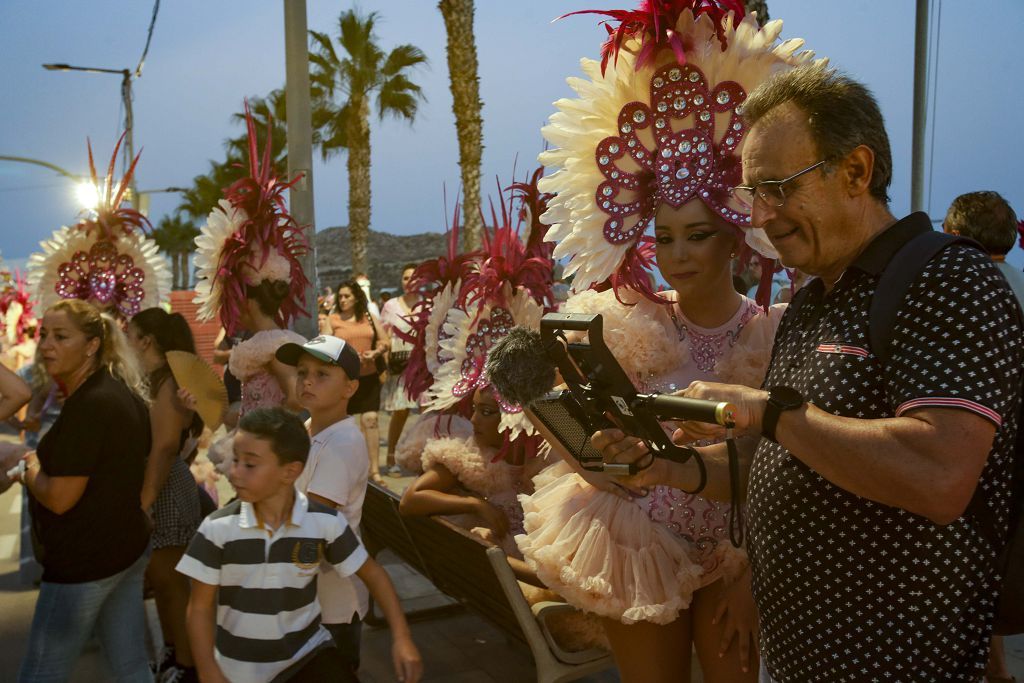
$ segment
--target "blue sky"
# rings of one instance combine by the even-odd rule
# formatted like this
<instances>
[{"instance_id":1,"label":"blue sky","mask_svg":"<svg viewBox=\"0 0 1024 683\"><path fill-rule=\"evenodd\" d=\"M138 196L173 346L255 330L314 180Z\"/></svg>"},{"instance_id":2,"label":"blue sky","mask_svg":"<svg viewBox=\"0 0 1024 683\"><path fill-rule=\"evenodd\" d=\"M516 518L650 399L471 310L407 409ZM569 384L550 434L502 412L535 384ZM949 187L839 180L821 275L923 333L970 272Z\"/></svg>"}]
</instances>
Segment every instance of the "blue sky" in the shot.
<instances>
[{"instance_id":1,"label":"blue sky","mask_svg":"<svg viewBox=\"0 0 1024 683\"><path fill-rule=\"evenodd\" d=\"M240 131L229 119L248 95L262 95L284 84L283 6L279 0L164 0L143 75L134 85L136 147L143 150L137 176L140 190L186 185L221 153L222 139ZM145 0L74 2L47 0L5 0L0 5L0 44L4 45L3 92L9 103L0 110L0 154L38 158L82 174L86 170L85 137L91 137L97 156L108 155L120 130L119 76L47 72L39 66L45 62L132 69L141 53L153 4ZM1024 138L1012 124L1020 120L1024 99L1015 42L1024 23L1024 1L1000 0L978 4L932 0L933 17L942 12L934 61L938 69L937 101L928 138L934 137L928 210L939 218L956 194L981 189L996 189L1024 213L1024 184L1020 181ZM543 143L539 130L553 110L551 102L570 93L564 78L577 74L580 56L596 57L604 34L593 17L576 17L551 24L552 17L580 8L629 7L629 2L546 0L478 0L476 23L484 117L484 192L494 193L496 174L507 182L518 155L519 176L532 167ZM425 50L431 65L414 76L428 97L414 126L392 120L373 122L372 228L401 234L445 229L443 189L451 200L458 188L457 146L448 87L444 26L434 0L362 1L361 9L381 13L378 34L383 48L409 42ZM895 169L891 206L897 216L909 210L914 1L910 0L768 0L771 16L785 20L784 37L803 37L809 47L870 86L881 103L892 141ZM24 258L54 229L75 219L77 211L69 182L42 168L0 161L0 251L9 261ZM317 229L347 223L344 156L313 164ZM308 0L309 28L334 33L338 14L351 4L324 0ZM154 221L177 206L176 194L154 195L150 215ZM1024 264L1024 253L1015 248L1010 260Z\"/></svg>"}]
</instances>

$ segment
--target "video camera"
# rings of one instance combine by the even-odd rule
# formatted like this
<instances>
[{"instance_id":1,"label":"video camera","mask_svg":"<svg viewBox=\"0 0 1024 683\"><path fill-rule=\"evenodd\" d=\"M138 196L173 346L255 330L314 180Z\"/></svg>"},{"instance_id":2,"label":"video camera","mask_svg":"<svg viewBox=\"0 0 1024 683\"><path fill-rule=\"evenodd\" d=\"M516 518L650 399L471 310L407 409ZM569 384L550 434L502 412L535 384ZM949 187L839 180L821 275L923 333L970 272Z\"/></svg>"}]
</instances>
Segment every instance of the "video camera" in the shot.
<instances>
[{"instance_id":1,"label":"video camera","mask_svg":"<svg viewBox=\"0 0 1024 683\"><path fill-rule=\"evenodd\" d=\"M560 372L568 389L548 393L530 402L530 409L566 450L587 470L601 471L620 476L634 475L652 464L656 456L684 464L693 456L700 471L700 485L693 493L700 491L707 481L703 460L693 448L677 446L661 426L661 420L687 420L718 424L732 429L735 408L731 404L659 394L640 394L605 344L602 315L549 313L542 318L540 328L541 341L547 356ZM590 438L595 432L613 427L639 438L647 445L651 457L642 463L620 464L605 463L601 454L591 445ZM588 343L569 341L565 331L585 332Z\"/></svg>"}]
</instances>

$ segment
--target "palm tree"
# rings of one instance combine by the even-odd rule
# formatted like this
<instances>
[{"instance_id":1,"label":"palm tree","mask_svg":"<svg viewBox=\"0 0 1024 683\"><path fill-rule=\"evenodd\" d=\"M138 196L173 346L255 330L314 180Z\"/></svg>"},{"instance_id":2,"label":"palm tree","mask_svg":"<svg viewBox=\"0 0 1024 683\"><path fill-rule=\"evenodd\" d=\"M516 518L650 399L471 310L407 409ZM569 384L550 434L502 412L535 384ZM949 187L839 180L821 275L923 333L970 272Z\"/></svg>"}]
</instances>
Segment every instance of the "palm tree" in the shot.
<instances>
[{"instance_id":1,"label":"palm tree","mask_svg":"<svg viewBox=\"0 0 1024 683\"><path fill-rule=\"evenodd\" d=\"M462 186L462 206L464 251L468 252L479 247L481 242L482 216L480 209L480 182L483 141L481 109L482 105L479 95L478 64L473 26L474 0L440 0L438 7L444 19L447 36L447 56L458 140Z\"/></svg>"},{"instance_id":2,"label":"palm tree","mask_svg":"<svg viewBox=\"0 0 1024 683\"><path fill-rule=\"evenodd\" d=\"M313 104L313 124L324 160L344 149L347 150L348 185L348 224L354 272L366 272L366 248L370 223L371 189L370 101L375 93L379 120L389 115L412 122L415 118L422 95L421 88L410 80L410 71L417 66L427 64L427 58L419 48L409 44L399 45L387 54L379 47L374 29L379 14L372 12L364 16L358 9L343 11L339 18L338 42L344 54L339 55L327 33L310 31L314 48L310 53L311 71L310 75Z\"/></svg>"},{"instance_id":3,"label":"palm tree","mask_svg":"<svg viewBox=\"0 0 1024 683\"><path fill-rule=\"evenodd\" d=\"M188 264L190 254L195 250L194 239L200 233L192 222L187 220L179 212L171 215L165 215L153 230L151 235L157 245L170 259L172 267L172 289L188 289L190 285L189 269Z\"/></svg>"},{"instance_id":4,"label":"palm tree","mask_svg":"<svg viewBox=\"0 0 1024 683\"><path fill-rule=\"evenodd\" d=\"M767 5L767 0L744 0L745 7L747 12L757 12L757 22L762 26L769 21L769 17Z\"/></svg>"},{"instance_id":5,"label":"palm tree","mask_svg":"<svg viewBox=\"0 0 1024 683\"><path fill-rule=\"evenodd\" d=\"M150 231L150 237L153 239L160 251L167 255L171 262L172 270L172 289L178 289L177 285L179 280L179 274L178 270L179 264L173 253L174 245L174 230L171 223L173 219L171 216L164 216L154 228Z\"/></svg>"}]
</instances>

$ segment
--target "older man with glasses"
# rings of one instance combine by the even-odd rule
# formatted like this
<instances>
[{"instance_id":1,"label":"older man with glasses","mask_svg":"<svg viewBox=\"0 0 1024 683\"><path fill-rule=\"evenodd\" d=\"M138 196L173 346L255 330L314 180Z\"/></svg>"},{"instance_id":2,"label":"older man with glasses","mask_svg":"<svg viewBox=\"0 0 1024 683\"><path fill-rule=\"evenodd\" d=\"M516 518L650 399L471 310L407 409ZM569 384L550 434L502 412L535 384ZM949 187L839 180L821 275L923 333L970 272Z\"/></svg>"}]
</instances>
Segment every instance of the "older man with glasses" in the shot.
<instances>
[{"instance_id":1,"label":"older man with glasses","mask_svg":"<svg viewBox=\"0 0 1024 683\"><path fill-rule=\"evenodd\" d=\"M743 184L733 192L752 206L751 225L764 229L784 264L815 276L781 321L763 390L697 382L684 392L685 396L729 401L737 405L737 427L758 439L748 484L749 550L761 623L762 680L897 681L977 681L984 671L998 586L997 558L1005 542L1024 349L1014 297L991 260L979 250L957 243L939 252L911 285L895 316L890 357L884 363L869 342L869 308L879 279L893 255L911 239L932 229L928 217L919 212L898 220L889 212L887 192L892 171L889 142L878 105L866 87L820 64L777 75L749 95L743 110L750 131L742 154ZM644 447L606 432L594 437L608 461L640 460ZM727 476L722 446L703 447L709 478ZM695 485L695 467L672 464L681 489Z\"/></svg>"}]
</instances>

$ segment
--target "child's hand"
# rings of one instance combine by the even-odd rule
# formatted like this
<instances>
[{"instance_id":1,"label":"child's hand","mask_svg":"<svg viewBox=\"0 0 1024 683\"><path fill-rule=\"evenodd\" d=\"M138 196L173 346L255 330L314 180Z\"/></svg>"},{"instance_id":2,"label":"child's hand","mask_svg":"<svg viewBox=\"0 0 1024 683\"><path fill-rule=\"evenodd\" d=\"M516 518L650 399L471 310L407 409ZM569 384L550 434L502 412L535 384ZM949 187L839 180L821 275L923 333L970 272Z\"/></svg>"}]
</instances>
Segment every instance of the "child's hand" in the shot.
<instances>
[{"instance_id":1,"label":"child's hand","mask_svg":"<svg viewBox=\"0 0 1024 683\"><path fill-rule=\"evenodd\" d=\"M491 503L482 499L478 499L478 504L476 507L478 516L482 518L494 534L495 538L500 539L504 537L508 532L508 520L505 514Z\"/></svg>"},{"instance_id":2,"label":"child's hand","mask_svg":"<svg viewBox=\"0 0 1024 683\"><path fill-rule=\"evenodd\" d=\"M403 683L417 683L422 676L423 666L421 655L412 640L407 637L396 637L393 642L392 649L392 654L397 680Z\"/></svg>"}]
</instances>

